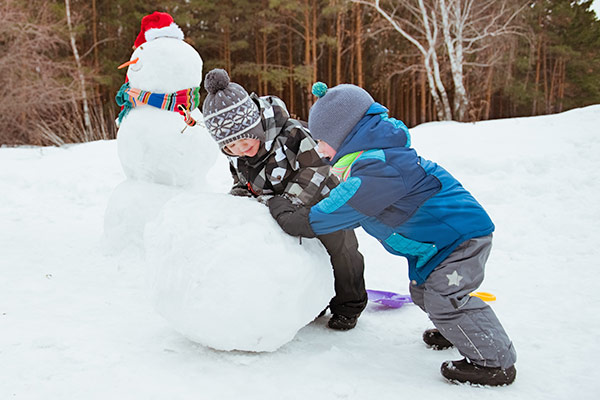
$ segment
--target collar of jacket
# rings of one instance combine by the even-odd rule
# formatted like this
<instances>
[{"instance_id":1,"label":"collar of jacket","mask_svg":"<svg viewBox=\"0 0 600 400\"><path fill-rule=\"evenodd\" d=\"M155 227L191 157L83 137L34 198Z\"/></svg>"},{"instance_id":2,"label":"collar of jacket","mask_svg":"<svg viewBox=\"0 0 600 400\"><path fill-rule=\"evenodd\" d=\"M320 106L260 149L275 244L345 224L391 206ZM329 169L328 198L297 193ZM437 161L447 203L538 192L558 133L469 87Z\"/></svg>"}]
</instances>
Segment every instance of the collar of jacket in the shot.
<instances>
[{"instance_id":1,"label":"collar of jacket","mask_svg":"<svg viewBox=\"0 0 600 400\"><path fill-rule=\"evenodd\" d=\"M290 118L289 113L285 104L282 100L275 96L266 96L260 97L254 93L249 95L259 108L262 126L265 132L265 142L261 144L258 153L253 157L238 157L227 155L230 159L235 159L242 158L248 165L255 166L260 164L273 152L273 143L277 136L281 133L282 129Z\"/></svg>"},{"instance_id":2,"label":"collar of jacket","mask_svg":"<svg viewBox=\"0 0 600 400\"><path fill-rule=\"evenodd\" d=\"M344 147L361 129L373 116L388 112L388 109L379 103L375 102L368 109L363 117L356 125L353 129L347 136L340 146L337 153L331 161L331 164L334 165L343 157L350 153L344 151Z\"/></svg>"}]
</instances>

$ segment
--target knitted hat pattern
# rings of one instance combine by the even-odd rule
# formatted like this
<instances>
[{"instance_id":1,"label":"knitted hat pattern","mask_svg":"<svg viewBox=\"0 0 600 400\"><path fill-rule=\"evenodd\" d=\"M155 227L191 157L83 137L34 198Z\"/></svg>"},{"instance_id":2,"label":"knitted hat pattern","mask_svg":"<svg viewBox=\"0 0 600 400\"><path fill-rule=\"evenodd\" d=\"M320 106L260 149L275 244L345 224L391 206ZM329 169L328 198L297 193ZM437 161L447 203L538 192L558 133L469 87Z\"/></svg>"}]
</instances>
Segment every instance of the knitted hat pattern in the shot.
<instances>
[{"instance_id":1,"label":"knitted hat pattern","mask_svg":"<svg viewBox=\"0 0 600 400\"><path fill-rule=\"evenodd\" d=\"M363 117L374 101L370 94L363 89L355 85L349 84L341 84L329 89L327 85L321 82L316 82L312 88L312 93L319 98L310 109L308 123L311 134L315 139L324 141L337 151L345 139L356 125Z\"/></svg>"},{"instance_id":2,"label":"knitted hat pattern","mask_svg":"<svg viewBox=\"0 0 600 400\"><path fill-rule=\"evenodd\" d=\"M144 43L161 37L168 37L183 40L184 36L183 32L175 22L170 14L156 11L154 13L147 15L142 18L140 31L134 43L134 48L138 47Z\"/></svg>"},{"instance_id":3,"label":"knitted hat pattern","mask_svg":"<svg viewBox=\"0 0 600 400\"><path fill-rule=\"evenodd\" d=\"M227 72L222 69L213 69L205 76L204 85L208 93L203 105L202 110L206 127L221 149L228 144L240 139L248 138L257 139L264 141L264 130L262 129L260 113L257 106L243 87L237 83L231 82Z\"/></svg>"}]
</instances>

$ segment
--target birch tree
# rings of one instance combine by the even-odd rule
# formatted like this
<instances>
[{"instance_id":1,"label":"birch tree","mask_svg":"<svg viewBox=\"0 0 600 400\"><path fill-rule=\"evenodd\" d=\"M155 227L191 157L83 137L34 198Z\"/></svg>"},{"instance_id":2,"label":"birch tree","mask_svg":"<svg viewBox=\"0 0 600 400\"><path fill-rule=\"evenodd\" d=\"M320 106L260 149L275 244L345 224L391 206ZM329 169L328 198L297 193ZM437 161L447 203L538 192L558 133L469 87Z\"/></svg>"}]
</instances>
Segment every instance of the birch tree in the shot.
<instances>
[{"instance_id":1,"label":"birch tree","mask_svg":"<svg viewBox=\"0 0 600 400\"><path fill-rule=\"evenodd\" d=\"M523 1L517 2L516 7L510 7L508 1L488 0L437 0L442 22L442 30L454 87L454 95L453 110L455 118L460 121L465 120L470 103L469 96L465 87L465 81L464 68L470 55L474 55L484 50L501 37L507 35L520 33L519 28L515 23L515 18L527 4Z\"/></svg>"},{"instance_id":2,"label":"birch tree","mask_svg":"<svg viewBox=\"0 0 600 400\"><path fill-rule=\"evenodd\" d=\"M67 22L69 36L71 48L73 53L77 69L77 72L80 84L81 96L83 107L83 112L85 132L84 134L87 141L88 137L93 137L90 114L87 96L85 77L75 38L75 33L73 27L69 0L65 0L65 10Z\"/></svg>"},{"instance_id":3,"label":"birch tree","mask_svg":"<svg viewBox=\"0 0 600 400\"><path fill-rule=\"evenodd\" d=\"M437 17L435 10L427 7L423 0L414 1L410 3L396 4L392 7L382 5L380 0L352 0L352 2L363 4L372 7L405 39L415 47L422 56L422 62L426 75L431 96L434 102L438 120L452 120L452 115L449 103L447 92L441 77L439 59L436 48L439 40L439 29Z\"/></svg>"},{"instance_id":4,"label":"birch tree","mask_svg":"<svg viewBox=\"0 0 600 400\"><path fill-rule=\"evenodd\" d=\"M440 120L456 119L465 121L470 105L470 101L465 82L465 67L469 65L481 67L488 65L470 63L474 55L492 45L494 41L504 35L519 33L515 21L516 16L528 3L524 0L413 0L401 2L392 1L383 3L379 0L352 0L372 7L400 33L405 39L416 47L422 55L422 61L433 100ZM449 65L454 90L452 110L450 110L447 91L440 70L440 65Z\"/></svg>"}]
</instances>

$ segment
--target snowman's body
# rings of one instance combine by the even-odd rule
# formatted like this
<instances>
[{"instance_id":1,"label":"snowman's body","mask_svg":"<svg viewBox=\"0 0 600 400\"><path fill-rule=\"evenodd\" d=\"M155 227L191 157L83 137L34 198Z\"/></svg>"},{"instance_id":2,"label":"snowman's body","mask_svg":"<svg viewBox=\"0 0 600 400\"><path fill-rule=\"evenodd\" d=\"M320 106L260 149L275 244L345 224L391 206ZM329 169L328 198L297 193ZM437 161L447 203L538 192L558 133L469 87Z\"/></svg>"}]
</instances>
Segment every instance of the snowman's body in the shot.
<instances>
[{"instance_id":1,"label":"snowman's body","mask_svg":"<svg viewBox=\"0 0 600 400\"><path fill-rule=\"evenodd\" d=\"M183 117L178 113L142 104L131 109L120 124L117 137L119 157L126 176L131 179L176 186L199 186L204 183L206 172L215 162L217 152L216 145L202 124L202 114L197 108L190 114L199 123L193 127L187 127ZM195 49L182 40L164 37L147 42L137 48L132 55L131 59L140 58L137 62L129 66L127 76L131 87L154 93L173 93L177 91L200 86L202 79L202 59Z\"/></svg>"}]
</instances>

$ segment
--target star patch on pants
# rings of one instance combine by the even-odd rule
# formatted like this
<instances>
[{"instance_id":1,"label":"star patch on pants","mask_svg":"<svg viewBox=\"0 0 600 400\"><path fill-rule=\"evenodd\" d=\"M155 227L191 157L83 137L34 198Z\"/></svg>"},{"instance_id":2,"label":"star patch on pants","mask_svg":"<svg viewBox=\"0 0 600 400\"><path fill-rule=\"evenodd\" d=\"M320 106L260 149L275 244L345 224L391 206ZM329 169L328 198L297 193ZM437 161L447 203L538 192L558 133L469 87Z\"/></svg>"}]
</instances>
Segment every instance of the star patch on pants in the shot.
<instances>
[{"instance_id":1,"label":"star patch on pants","mask_svg":"<svg viewBox=\"0 0 600 400\"><path fill-rule=\"evenodd\" d=\"M451 274L448 274L446 275L449 281L448 286L453 286L451 285L459 286L460 282L463 278L463 277L458 274L456 270Z\"/></svg>"}]
</instances>

